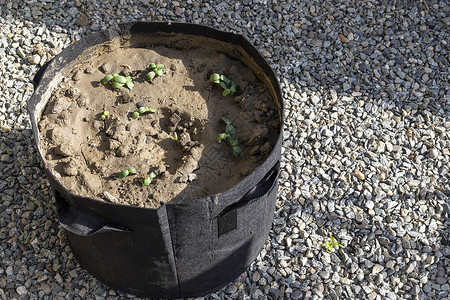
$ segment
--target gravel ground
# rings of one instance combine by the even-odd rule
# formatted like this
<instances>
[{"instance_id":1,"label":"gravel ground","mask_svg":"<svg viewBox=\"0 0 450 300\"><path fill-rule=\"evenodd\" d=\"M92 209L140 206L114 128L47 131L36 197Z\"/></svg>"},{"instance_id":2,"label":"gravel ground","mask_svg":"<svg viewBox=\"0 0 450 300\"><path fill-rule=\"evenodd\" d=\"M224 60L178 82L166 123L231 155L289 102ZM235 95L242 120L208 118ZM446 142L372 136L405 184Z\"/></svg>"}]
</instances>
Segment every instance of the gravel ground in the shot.
<instances>
[{"instance_id":1,"label":"gravel ground","mask_svg":"<svg viewBox=\"0 0 450 300\"><path fill-rule=\"evenodd\" d=\"M167 20L193 22L243 34L263 53L279 75L286 101L286 115L280 189L273 227L265 248L248 270L225 288L203 299L450 299L450 270L449 219L450 177L449 12L450 6L447 0L249 1L168 1L76 0L72 1L0 0L0 198L0 295L2 299L121 299L134 297L108 288L85 272L73 257L57 220L51 191L40 166L32 140L26 103L33 91L31 79L41 65L69 44L91 32L116 26L116 22L136 20ZM343 246L328 254L322 245L328 238L332 234Z\"/></svg>"}]
</instances>

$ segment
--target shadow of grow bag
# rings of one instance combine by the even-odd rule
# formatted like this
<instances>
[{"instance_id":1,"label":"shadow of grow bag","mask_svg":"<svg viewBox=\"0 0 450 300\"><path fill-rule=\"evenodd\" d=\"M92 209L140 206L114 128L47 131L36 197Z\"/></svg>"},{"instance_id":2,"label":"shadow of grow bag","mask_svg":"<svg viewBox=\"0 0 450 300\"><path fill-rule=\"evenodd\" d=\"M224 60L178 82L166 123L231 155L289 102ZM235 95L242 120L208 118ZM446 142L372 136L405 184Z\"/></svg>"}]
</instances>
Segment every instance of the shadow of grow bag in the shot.
<instances>
[{"instance_id":1,"label":"shadow of grow bag","mask_svg":"<svg viewBox=\"0 0 450 300\"><path fill-rule=\"evenodd\" d=\"M270 91L277 107L281 123L276 143L267 159L256 169L233 187L221 193L183 203L164 203L157 209L135 207L110 203L76 195L64 188L44 162L45 170L55 194L59 222L65 230L71 248L80 264L99 280L116 289L138 295L159 298L172 298L201 296L223 287L242 273L261 251L271 227L278 185L279 162L281 154L282 120L283 103L279 83L269 65L253 46L240 35L220 31L200 25L177 23L139 23L121 24L119 32L104 31L93 34L71 45L38 72L35 78L35 91L28 105L34 136L42 161L44 161L37 124L52 92L63 76L61 71L88 48L111 40L116 37L137 34L164 36L183 34L211 38L227 45L222 51L231 58L241 61L254 72ZM163 41L171 42L166 37Z\"/></svg>"}]
</instances>

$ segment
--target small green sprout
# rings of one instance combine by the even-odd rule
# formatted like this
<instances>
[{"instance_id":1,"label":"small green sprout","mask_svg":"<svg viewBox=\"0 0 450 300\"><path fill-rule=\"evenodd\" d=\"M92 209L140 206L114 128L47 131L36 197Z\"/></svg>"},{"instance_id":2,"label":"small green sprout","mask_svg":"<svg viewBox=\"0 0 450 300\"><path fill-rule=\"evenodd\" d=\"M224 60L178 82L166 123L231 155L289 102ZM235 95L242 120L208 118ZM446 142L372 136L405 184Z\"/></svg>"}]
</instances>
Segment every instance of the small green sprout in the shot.
<instances>
[{"instance_id":1,"label":"small green sprout","mask_svg":"<svg viewBox=\"0 0 450 300\"><path fill-rule=\"evenodd\" d=\"M127 170L122 170L119 174L119 178L124 178L128 176L129 175L133 175L137 174L137 172L135 168L133 167L131 167Z\"/></svg>"},{"instance_id":2,"label":"small green sprout","mask_svg":"<svg viewBox=\"0 0 450 300\"><path fill-rule=\"evenodd\" d=\"M111 75L106 75L102 81L103 84L106 84L113 79L113 76Z\"/></svg>"},{"instance_id":3,"label":"small green sprout","mask_svg":"<svg viewBox=\"0 0 450 300\"><path fill-rule=\"evenodd\" d=\"M217 140L219 144L223 140L227 140L232 148L234 156L238 158L242 158L242 153L241 149L236 145L238 145L238 141L233 139L235 132L234 128L232 125L230 120L224 117L222 119L226 124L225 133L222 133L217 136Z\"/></svg>"},{"instance_id":4,"label":"small green sprout","mask_svg":"<svg viewBox=\"0 0 450 300\"><path fill-rule=\"evenodd\" d=\"M175 131L172 137L171 137L174 141L178 141L178 136L176 132Z\"/></svg>"},{"instance_id":5,"label":"small green sprout","mask_svg":"<svg viewBox=\"0 0 450 300\"><path fill-rule=\"evenodd\" d=\"M237 85L235 82L231 82L227 77L223 75L220 75L216 73L213 73L210 77L210 81L214 83L219 84L224 90L222 93L223 96L226 96L231 93L232 94L236 93ZM228 88L228 86L231 83L231 84Z\"/></svg>"},{"instance_id":6,"label":"small green sprout","mask_svg":"<svg viewBox=\"0 0 450 300\"><path fill-rule=\"evenodd\" d=\"M211 82L219 84L221 79L221 75L217 74L218 73L214 73L210 76L210 80Z\"/></svg>"},{"instance_id":7,"label":"small green sprout","mask_svg":"<svg viewBox=\"0 0 450 300\"><path fill-rule=\"evenodd\" d=\"M139 111L133 112L132 117L133 119L137 119L139 116L144 114L148 112L153 113L157 112L156 111L155 109L146 107L141 107L137 110Z\"/></svg>"},{"instance_id":8,"label":"small green sprout","mask_svg":"<svg viewBox=\"0 0 450 300\"><path fill-rule=\"evenodd\" d=\"M111 75L109 74L104 77L102 81L103 84L107 84L109 81L114 89L121 87L125 85L127 88L131 90L134 86L131 76L122 76L116 73L115 73Z\"/></svg>"},{"instance_id":9,"label":"small green sprout","mask_svg":"<svg viewBox=\"0 0 450 300\"><path fill-rule=\"evenodd\" d=\"M110 112L105 110L101 116L100 119L102 121L104 121L109 114L109 113Z\"/></svg>"},{"instance_id":10,"label":"small green sprout","mask_svg":"<svg viewBox=\"0 0 450 300\"><path fill-rule=\"evenodd\" d=\"M157 76L161 76L165 73L163 69L164 69L164 65L163 64L159 64L151 63L149 66L150 72L147 73L146 76L149 81L151 81Z\"/></svg>"},{"instance_id":11,"label":"small green sprout","mask_svg":"<svg viewBox=\"0 0 450 300\"><path fill-rule=\"evenodd\" d=\"M345 246L341 245L330 233L330 241L325 242L322 246L325 247L327 252L330 253L333 251L333 247L341 247L343 248Z\"/></svg>"},{"instance_id":12,"label":"small green sprout","mask_svg":"<svg viewBox=\"0 0 450 300\"><path fill-rule=\"evenodd\" d=\"M30 242L31 238L31 232L28 232L28 234L24 242L24 244L28 244Z\"/></svg>"},{"instance_id":13,"label":"small green sprout","mask_svg":"<svg viewBox=\"0 0 450 300\"><path fill-rule=\"evenodd\" d=\"M151 172L148 176L143 179L140 179L140 180L143 184L144 186L148 186L156 176L157 175L153 172Z\"/></svg>"}]
</instances>

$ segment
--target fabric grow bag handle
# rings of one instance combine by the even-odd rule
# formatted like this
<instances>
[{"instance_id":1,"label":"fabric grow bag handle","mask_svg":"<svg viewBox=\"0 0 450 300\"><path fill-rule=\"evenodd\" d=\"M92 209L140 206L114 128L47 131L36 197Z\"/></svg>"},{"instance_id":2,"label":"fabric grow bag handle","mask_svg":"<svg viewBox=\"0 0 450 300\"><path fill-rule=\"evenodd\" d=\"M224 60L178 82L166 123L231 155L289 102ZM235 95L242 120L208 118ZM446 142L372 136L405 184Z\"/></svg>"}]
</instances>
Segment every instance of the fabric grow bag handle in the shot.
<instances>
[{"instance_id":1,"label":"fabric grow bag handle","mask_svg":"<svg viewBox=\"0 0 450 300\"><path fill-rule=\"evenodd\" d=\"M93 216L80 211L70 206L55 189L55 197L59 222L64 229L73 234L80 236L90 236L108 233L119 233L122 235L129 235L128 240L132 240L132 231L115 226L106 224L105 222Z\"/></svg>"},{"instance_id":2,"label":"fabric grow bag handle","mask_svg":"<svg viewBox=\"0 0 450 300\"><path fill-rule=\"evenodd\" d=\"M278 161L267 173L260 182L256 185L249 191L238 201L228 206L221 211L217 218L218 218L219 224L223 224L223 219L229 218L231 212L235 211L239 208L250 203L259 199L263 196L267 194L273 186L278 177L280 169L280 161ZM219 226L219 235L223 235L223 230L220 229L223 225Z\"/></svg>"},{"instance_id":3,"label":"fabric grow bag handle","mask_svg":"<svg viewBox=\"0 0 450 300\"><path fill-rule=\"evenodd\" d=\"M251 199L255 199L260 197L266 194L270 189L273 185L274 181L277 180L279 172L280 166L280 162L278 161L272 168L255 187L252 188L239 202L243 200L247 201Z\"/></svg>"}]
</instances>

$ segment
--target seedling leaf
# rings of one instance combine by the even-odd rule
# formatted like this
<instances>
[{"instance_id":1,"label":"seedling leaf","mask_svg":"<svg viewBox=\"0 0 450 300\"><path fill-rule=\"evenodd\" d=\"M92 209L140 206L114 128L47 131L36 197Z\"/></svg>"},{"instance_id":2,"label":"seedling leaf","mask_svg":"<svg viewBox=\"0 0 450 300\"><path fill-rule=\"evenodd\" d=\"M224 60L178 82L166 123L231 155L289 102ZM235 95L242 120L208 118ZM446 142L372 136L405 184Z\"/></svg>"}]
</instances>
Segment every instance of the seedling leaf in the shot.
<instances>
[{"instance_id":1,"label":"seedling leaf","mask_svg":"<svg viewBox=\"0 0 450 300\"><path fill-rule=\"evenodd\" d=\"M334 246L339 247L343 247L341 248L345 247L339 243L331 234L330 237L330 241L327 241L321 245L325 248L328 253L330 253L334 250L333 248Z\"/></svg>"},{"instance_id":2,"label":"seedling leaf","mask_svg":"<svg viewBox=\"0 0 450 300\"><path fill-rule=\"evenodd\" d=\"M221 81L219 84L224 90L228 89L225 83Z\"/></svg>"},{"instance_id":3,"label":"seedling leaf","mask_svg":"<svg viewBox=\"0 0 450 300\"><path fill-rule=\"evenodd\" d=\"M227 124L226 127L226 132L230 137L234 136L235 131L233 126L231 124Z\"/></svg>"},{"instance_id":4,"label":"seedling leaf","mask_svg":"<svg viewBox=\"0 0 450 300\"><path fill-rule=\"evenodd\" d=\"M148 112L155 113L156 111L156 110L152 108L148 108L147 110Z\"/></svg>"},{"instance_id":5,"label":"seedling leaf","mask_svg":"<svg viewBox=\"0 0 450 300\"><path fill-rule=\"evenodd\" d=\"M133 120L134 119L137 119L139 117L139 113L138 112L134 112L132 115Z\"/></svg>"},{"instance_id":6,"label":"seedling leaf","mask_svg":"<svg viewBox=\"0 0 450 300\"><path fill-rule=\"evenodd\" d=\"M159 69L163 69L164 68L164 64L156 64L156 68Z\"/></svg>"},{"instance_id":7,"label":"seedling leaf","mask_svg":"<svg viewBox=\"0 0 450 300\"><path fill-rule=\"evenodd\" d=\"M113 75L112 73L113 79L113 81L117 81L117 77L120 75L118 73L114 73Z\"/></svg>"},{"instance_id":8,"label":"seedling leaf","mask_svg":"<svg viewBox=\"0 0 450 300\"><path fill-rule=\"evenodd\" d=\"M226 123L225 133L222 133L218 135L217 140L219 143L223 140L226 139L229 143L232 148L234 156L238 158L242 158L242 153L241 149L237 146L238 144L238 140L234 140L232 139L235 133L235 129L234 128L231 124L230 120L222 116L222 120Z\"/></svg>"},{"instance_id":9,"label":"seedling leaf","mask_svg":"<svg viewBox=\"0 0 450 300\"><path fill-rule=\"evenodd\" d=\"M231 92L230 89L225 89L222 94L224 96L226 96Z\"/></svg>"},{"instance_id":10,"label":"seedling leaf","mask_svg":"<svg viewBox=\"0 0 450 300\"><path fill-rule=\"evenodd\" d=\"M158 76L162 76L164 73L164 71L160 69L156 69L155 72L156 75Z\"/></svg>"},{"instance_id":11,"label":"seedling leaf","mask_svg":"<svg viewBox=\"0 0 450 300\"><path fill-rule=\"evenodd\" d=\"M115 89L123 86L124 85L118 82L113 82L112 85L113 88Z\"/></svg>"},{"instance_id":12,"label":"seedling leaf","mask_svg":"<svg viewBox=\"0 0 450 300\"><path fill-rule=\"evenodd\" d=\"M153 80L156 75L155 72L151 71L152 72L147 73L147 76L146 74L147 79L151 81L152 80Z\"/></svg>"},{"instance_id":13,"label":"seedling leaf","mask_svg":"<svg viewBox=\"0 0 450 300\"><path fill-rule=\"evenodd\" d=\"M230 80L226 77L223 75L221 75L221 80L228 84L229 82L230 84Z\"/></svg>"},{"instance_id":14,"label":"seedling leaf","mask_svg":"<svg viewBox=\"0 0 450 300\"><path fill-rule=\"evenodd\" d=\"M129 175L129 171L127 170L122 170L119 175L119 178L123 178Z\"/></svg>"},{"instance_id":15,"label":"seedling leaf","mask_svg":"<svg viewBox=\"0 0 450 300\"><path fill-rule=\"evenodd\" d=\"M24 242L24 244L28 244L30 242L31 236L31 232L28 232L28 234Z\"/></svg>"},{"instance_id":16,"label":"seedling leaf","mask_svg":"<svg viewBox=\"0 0 450 300\"><path fill-rule=\"evenodd\" d=\"M151 63L149 66L150 69L155 69L157 67L155 63Z\"/></svg>"},{"instance_id":17,"label":"seedling leaf","mask_svg":"<svg viewBox=\"0 0 450 300\"><path fill-rule=\"evenodd\" d=\"M134 83L130 81L127 81L126 84L127 88L131 90L134 86Z\"/></svg>"},{"instance_id":18,"label":"seedling leaf","mask_svg":"<svg viewBox=\"0 0 450 300\"><path fill-rule=\"evenodd\" d=\"M113 78L113 76L111 75L107 75L103 78L102 83L105 84L112 80Z\"/></svg>"},{"instance_id":19,"label":"seedling leaf","mask_svg":"<svg viewBox=\"0 0 450 300\"><path fill-rule=\"evenodd\" d=\"M213 73L210 77L210 81L214 83L220 83L220 75L216 73Z\"/></svg>"},{"instance_id":20,"label":"seedling leaf","mask_svg":"<svg viewBox=\"0 0 450 300\"><path fill-rule=\"evenodd\" d=\"M137 174L137 172L135 168L134 167L130 167L129 170L129 174L133 175Z\"/></svg>"},{"instance_id":21,"label":"seedling leaf","mask_svg":"<svg viewBox=\"0 0 450 300\"><path fill-rule=\"evenodd\" d=\"M224 117L220 118L228 125L231 124L231 121L228 119Z\"/></svg>"},{"instance_id":22,"label":"seedling leaf","mask_svg":"<svg viewBox=\"0 0 450 300\"><path fill-rule=\"evenodd\" d=\"M173 140L178 141L178 136L176 132L175 131L172 137Z\"/></svg>"},{"instance_id":23,"label":"seedling leaf","mask_svg":"<svg viewBox=\"0 0 450 300\"><path fill-rule=\"evenodd\" d=\"M140 114L144 114L147 110L147 107L141 107L138 109L138 113Z\"/></svg>"},{"instance_id":24,"label":"seedling leaf","mask_svg":"<svg viewBox=\"0 0 450 300\"><path fill-rule=\"evenodd\" d=\"M143 181L141 180L143 182L144 186L148 186L156 176L157 175L153 172L151 172Z\"/></svg>"},{"instance_id":25,"label":"seedling leaf","mask_svg":"<svg viewBox=\"0 0 450 300\"><path fill-rule=\"evenodd\" d=\"M233 152L234 156L238 158L242 158L242 153L241 149L237 146L234 146L236 147L233 147Z\"/></svg>"},{"instance_id":26,"label":"seedling leaf","mask_svg":"<svg viewBox=\"0 0 450 300\"><path fill-rule=\"evenodd\" d=\"M235 82L232 82L230 89L231 92L234 93L236 92L236 86L237 86Z\"/></svg>"},{"instance_id":27,"label":"seedling leaf","mask_svg":"<svg viewBox=\"0 0 450 300\"><path fill-rule=\"evenodd\" d=\"M229 136L225 133L222 133L218 135L217 140L219 143L223 140L224 140Z\"/></svg>"},{"instance_id":28,"label":"seedling leaf","mask_svg":"<svg viewBox=\"0 0 450 300\"><path fill-rule=\"evenodd\" d=\"M122 76L121 77L120 75L116 77L115 76L114 81L119 83L121 84L125 84L127 81L126 77Z\"/></svg>"},{"instance_id":29,"label":"seedling leaf","mask_svg":"<svg viewBox=\"0 0 450 300\"><path fill-rule=\"evenodd\" d=\"M101 114L100 120L104 121L109 114L109 113L110 112L105 110L102 115Z\"/></svg>"}]
</instances>

